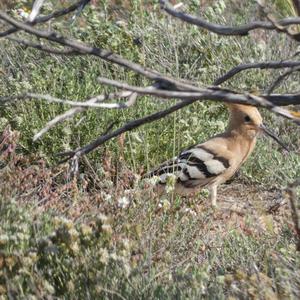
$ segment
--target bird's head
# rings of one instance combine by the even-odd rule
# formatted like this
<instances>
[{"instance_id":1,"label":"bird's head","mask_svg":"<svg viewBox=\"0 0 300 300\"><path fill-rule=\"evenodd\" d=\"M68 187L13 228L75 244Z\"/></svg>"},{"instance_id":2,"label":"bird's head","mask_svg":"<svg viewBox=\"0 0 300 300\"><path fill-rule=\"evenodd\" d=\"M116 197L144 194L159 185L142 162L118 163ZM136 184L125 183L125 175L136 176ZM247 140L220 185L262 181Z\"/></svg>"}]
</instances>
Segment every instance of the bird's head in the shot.
<instances>
[{"instance_id":1,"label":"bird's head","mask_svg":"<svg viewBox=\"0 0 300 300\"><path fill-rule=\"evenodd\" d=\"M272 138L280 145L285 149L288 150L287 146L282 142L279 139L276 134L275 134L264 125L262 117L257 108L253 106L238 104L226 104L230 112L230 119L228 127L229 130L234 130L242 134L246 137L250 139L255 139L258 134L262 132Z\"/></svg>"}]
</instances>

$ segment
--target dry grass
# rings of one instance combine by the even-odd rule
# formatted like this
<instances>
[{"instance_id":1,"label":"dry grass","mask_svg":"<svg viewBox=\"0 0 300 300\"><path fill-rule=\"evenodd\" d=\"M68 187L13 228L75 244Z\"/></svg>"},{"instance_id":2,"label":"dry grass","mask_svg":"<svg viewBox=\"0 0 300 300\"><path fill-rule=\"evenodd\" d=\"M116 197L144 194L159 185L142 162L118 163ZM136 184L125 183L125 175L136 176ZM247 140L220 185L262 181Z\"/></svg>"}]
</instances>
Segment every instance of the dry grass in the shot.
<instances>
[{"instance_id":1,"label":"dry grass","mask_svg":"<svg viewBox=\"0 0 300 300\"><path fill-rule=\"evenodd\" d=\"M198 198L156 198L149 188L145 189L149 184L134 180L135 176L121 161L117 172L107 157L103 177L93 180L88 172L75 180L69 181L67 166L49 167L45 161L36 157L25 157L18 154L18 133L7 127L1 138L1 159L0 180L7 183L0 185L1 195L0 266L0 294L2 298L9 294L16 298L34 296L39 298L55 296L71 299L81 297L103 297L109 299L173 299L194 299L201 297L222 299L226 297L275 299L285 297L294 297L299 293L298 268L299 259L295 249L293 224L290 220L290 211L283 192L277 189L269 190L257 185L249 185L238 178L233 182L222 187L219 192L219 209L212 210L204 194L199 194ZM112 182L118 173L118 184Z\"/></svg>"}]
</instances>

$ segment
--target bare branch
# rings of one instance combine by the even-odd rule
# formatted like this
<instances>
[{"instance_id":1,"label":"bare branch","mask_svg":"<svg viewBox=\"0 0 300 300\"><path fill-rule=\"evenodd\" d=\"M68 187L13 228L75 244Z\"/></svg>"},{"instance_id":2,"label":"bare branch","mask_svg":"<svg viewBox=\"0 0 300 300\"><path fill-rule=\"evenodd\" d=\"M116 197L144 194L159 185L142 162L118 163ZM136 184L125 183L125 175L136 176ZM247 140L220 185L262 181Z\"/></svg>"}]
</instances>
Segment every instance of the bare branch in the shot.
<instances>
[{"instance_id":1,"label":"bare branch","mask_svg":"<svg viewBox=\"0 0 300 300\"><path fill-rule=\"evenodd\" d=\"M35 0L33 4L32 10L28 18L29 22L33 22L38 15L42 6L43 6L44 0Z\"/></svg>"},{"instance_id":2,"label":"bare branch","mask_svg":"<svg viewBox=\"0 0 300 300\"><path fill-rule=\"evenodd\" d=\"M8 40L18 43L25 46L25 47L29 47L34 48L41 51L52 54L61 55L78 55L82 54L77 51L72 49L64 49L60 50L60 49L51 48L41 44L37 44L30 41L25 40L13 37L7 37Z\"/></svg>"},{"instance_id":3,"label":"bare branch","mask_svg":"<svg viewBox=\"0 0 300 300\"><path fill-rule=\"evenodd\" d=\"M57 154L60 156L67 156L69 160L73 157L79 157L87 154L107 141L113 138L118 136L123 133L130 131L143 125L161 119L170 114L184 107L189 105L198 100L194 99L195 100L191 100L183 101L169 108L155 113L142 118L133 120L127 123L123 126L112 132L101 136L91 143L85 146L74 151L69 151Z\"/></svg>"},{"instance_id":4,"label":"bare branch","mask_svg":"<svg viewBox=\"0 0 300 300\"><path fill-rule=\"evenodd\" d=\"M197 97L200 95L194 94L196 95L186 94L190 91L200 92L202 97L209 97L204 95L203 94L203 89L190 84L188 84L163 75L155 71L145 68L138 64L134 63L114 54L110 51L89 46L77 41L66 38L53 32L40 31L26 24L17 21L1 12L0 13L0 18L19 28L24 30L41 38L44 38L72 48L81 53L94 55L106 60L127 68L150 79L165 85L172 85L173 89L186 91L181 95L169 90L167 97L175 97L188 99L190 97ZM164 97L164 91L154 91L147 91L147 94L152 94L158 96ZM220 100L221 95L215 95L214 98L210 90L209 92L208 92L212 100ZM255 104L245 100L246 101L236 99L236 101L250 104ZM277 100L282 101L283 97L277 96ZM295 102L297 97L292 97ZM141 89L139 92L142 93ZM286 103L282 105L288 104Z\"/></svg>"},{"instance_id":5,"label":"bare branch","mask_svg":"<svg viewBox=\"0 0 300 300\"><path fill-rule=\"evenodd\" d=\"M276 30L276 26L270 22L259 21L255 21L250 23L238 26L232 26L222 25L211 23L207 21L202 18L193 16L188 14L177 11L174 8L169 2L170 1L160 0L161 6L167 13L186 22L197 26L220 35L230 35L230 36L234 35L243 36L248 35L249 32L256 29ZM296 24L300 24L300 18L296 17L289 18L285 18L277 22L282 26L287 26Z\"/></svg>"},{"instance_id":6,"label":"bare branch","mask_svg":"<svg viewBox=\"0 0 300 300\"><path fill-rule=\"evenodd\" d=\"M73 23L75 20L81 13L85 7L90 1L91 0L87 0L89 1L86 1L83 3L81 5L78 9L76 13L72 18Z\"/></svg>"},{"instance_id":7,"label":"bare branch","mask_svg":"<svg viewBox=\"0 0 300 300\"><path fill-rule=\"evenodd\" d=\"M125 132L130 131L145 124L158 120L176 111L197 101L197 99L188 99L190 100L183 101L165 110L161 111L155 113L139 119L133 120L127 123L123 126L112 132L105 135L101 136L95 140L91 143L85 146L74 151L70 151L57 154L63 156L67 156L65 161L74 158L78 159L79 157L87 154L107 141L115 137L116 137ZM276 107L273 109L276 110L280 108Z\"/></svg>"},{"instance_id":8,"label":"bare branch","mask_svg":"<svg viewBox=\"0 0 300 300\"><path fill-rule=\"evenodd\" d=\"M298 105L296 104L299 104L300 98L300 94L269 94L271 95L265 94L263 94L259 96L262 97L266 99L270 102L277 106Z\"/></svg>"},{"instance_id":9,"label":"bare branch","mask_svg":"<svg viewBox=\"0 0 300 300\"><path fill-rule=\"evenodd\" d=\"M85 5L91 1L92 0L82 0L80 1L79 1L66 8L61 9L54 12L45 16L41 16L36 18L33 22L27 22L27 24L35 25L36 24L40 23L44 23L52 19L54 19L68 14L78 9L83 5ZM20 30L20 29L14 27L2 32L0 32L0 37L4 37L16 32Z\"/></svg>"},{"instance_id":10,"label":"bare branch","mask_svg":"<svg viewBox=\"0 0 300 300\"><path fill-rule=\"evenodd\" d=\"M177 89L185 90L184 94L188 91L192 91L199 92L203 95L203 89L195 86L191 84L184 83L169 77L164 76L157 72L149 69L144 68L140 65L127 60L119 56L114 54L110 51L89 46L71 39L66 38L54 32L50 32L38 30L27 24L22 23L15 20L4 13L0 11L0 18L15 26L20 29L24 30L29 33L33 34L41 38L47 39L72 48L81 53L91 54L99 57L110 62L112 62L127 68L136 72L148 78L165 84L168 86L169 84L173 85ZM186 95L188 94L178 95L177 93L177 97L193 97L198 95ZM163 96L162 91L156 91L156 96ZM173 98L176 94L172 95L170 91L168 97L172 96ZM249 103L248 101L243 103ZM155 93L153 90L152 93ZM210 92L210 96L212 96Z\"/></svg>"},{"instance_id":11,"label":"bare branch","mask_svg":"<svg viewBox=\"0 0 300 300\"><path fill-rule=\"evenodd\" d=\"M69 110L62 114L57 116L52 120L46 124L44 128L34 136L33 140L35 141L56 125L66 120L71 118L75 115L84 111L89 108L97 108L118 109L122 109L127 108L134 105L137 98L137 94L133 92L127 91L124 91L116 93L109 93L111 94L97 96L89 99L84 102L76 102L68 100L64 100L47 95L35 94L29 93L21 95L16 96L0 97L0 105L7 104L5 103L15 101L17 100L30 98L35 99L71 105L75 107ZM101 102L112 99L116 99L118 98L128 98L128 101L124 103L104 103L96 104L96 102Z\"/></svg>"},{"instance_id":12,"label":"bare branch","mask_svg":"<svg viewBox=\"0 0 300 300\"><path fill-rule=\"evenodd\" d=\"M56 125L66 120L70 119L76 115L88 109L87 107L76 107L67 111L62 114L57 116L52 120L48 122L42 130L35 135L33 139L34 141L40 138L47 132ZM269 97L273 102L285 105L290 104L295 104L299 103L300 99L300 95L264 95L263 97L268 98ZM106 99L100 99L98 100L99 102L103 101L107 99L114 99L120 97L122 97L115 94L108 94ZM98 98L93 98L87 101L92 103L95 102ZM132 93L132 97L137 97L136 93ZM294 101L294 96L297 96L296 101ZM285 98L281 100L282 97L287 97Z\"/></svg>"},{"instance_id":13,"label":"bare branch","mask_svg":"<svg viewBox=\"0 0 300 300\"><path fill-rule=\"evenodd\" d=\"M267 18L275 27L277 32L285 33L287 35L291 38L295 40L296 41L300 41L300 34L298 33L293 32L293 30L288 27L282 26L275 18L275 17L269 14L267 14Z\"/></svg>"},{"instance_id":14,"label":"bare branch","mask_svg":"<svg viewBox=\"0 0 300 300\"><path fill-rule=\"evenodd\" d=\"M280 85L282 81L290 75L295 72L298 72L300 70L300 66L297 67L289 69L277 78L268 89L267 92L269 94L270 94Z\"/></svg>"},{"instance_id":15,"label":"bare branch","mask_svg":"<svg viewBox=\"0 0 300 300\"><path fill-rule=\"evenodd\" d=\"M118 109L122 109L127 108L135 104L136 97L131 97L135 93L128 91L117 94L110 94L116 96L123 97L121 98L130 97L130 100L125 103L96 103L104 100L108 96L102 95L98 96L91 99L85 102L78 102L70 100L65 100L48 95L31 93L27 93L20 95L12 96L0 97L0 103L5 103L25 99L31 99L44 100L48 102L60 103L62 104L69 105L74 107L95 108Z\"/></svg>"},{"instance_id":16,"label":"bare branch","mask_svg":"<svg viewBox=\"0 0 300 300\"><path fill-rule=\"evenodd\" d=\"M63 36L55 32L44 31L35 28L28 24L17 21L0 11L0 19L14 26L19 30L22 30L39 38L47 40L69 48L79 54L84 54L93 55L110 62L126 68L155 82L152 87L138 87L105 78L99 78L99 82L125 90L126 95L131 97L127 103L123 104L112 104L96 103L101 100L90 99L85 102L77 102L59 99L48 95L42 95L29 93L23 95L0 98L0 101L5 102L15 99L21 99L30 98L39 99L71 105L76 107L57 117L48 123L33 139L38 138L56 124L65 120L86 109L91 107L112 108L125 108L135 103L137 94L148 95L165 98L171 98L180 99L181 102L167 109L137 120L130 121L122 127L110 133L105 134L101 136L93 142L82 148L64 153L69 158L77 158L88 153L100 145L124 132L129 131L142 125L160 119L173 112L196 101L203 100L212 100L233 103L240 103L266 107L274 112L300 123L300 118L299 113L294 113L276 106L274 102L278 104L281 100L284 105L292 104L283 101L287 99L293 99L293 101L300 103L300 95L268 95L257 96L246 93L240 93L226 89L215 87L204 88L195 86L193 83L182 82L163 75L153 70L145 68L107 50L90 46L83 43ZM20 40L30 47L38 48L41 46L30 42ZM300 24L300 18L299 18L295 24ZM267 23L273 25L272 29L276 29L273 24ZM64 49L66 52L70 49Z\"/></svg>"},{"instance_id":17,"label":"bare branch","mask_svg":"<svg viewBox=\"0 0 300 300\"><path fill-rule=\"evenodd\" d=\"M45 39L52 41L64 46L67 46L83 54L88 54L96 56L109 62L111 62L126 68L155 81L163 81L167 84L173 84L178 89L185 89L193 91L197 91L199 89L197 87L188 84L163 75L157 72L150 69L145 68L138 64L134 63L115 54L109 50L92 47L81 42L71 39L69 39L55 32L44 31L36 29L29 25L18 21L10 17L5 13L0 11L0 19L5 21L19 29L36 36Z\"/></svg>"},{"instance_id":18,"label":"bare branch","mask_svg":"<svg viewBox=\"0 0 300 300\"><path fill-rule=\"evenodd\" d=\"M251 63L241 64L233 68L214 82L214 85L219 85L223 83L242 71L250 69L276 69L291 68L295 67L300 66L300 62L298 61L267 61L269 62L265 62Z\"/></svg>"},{"instance_id":19,"label":"bare branch","mask_svg":"<svg viewBox=\"0 0 300 300\"><path fill-rule=\"evenodd\" d=\"M57 116L46 124L44 128L37 133L33 138L33 141L35 141L42 137L43 135L56 125L68 119L72 119L75 115L80 113L89 108L87 107L76 107L67 111L62 114ZM128 92L121 92L119 93L114 93L95 97L88 100L85 102L91 104L97 102L101 102L109 99L113 99L125 97L129 97L129 99L126 103L122 103L123 106L127 105L127 107L132 106L136 100L137 95L136 93Z\"/></svg>"},{"instance_id":20,"label":"bare branch","mask_svg":"<svg viewBox=\"0 0 300 300\"><path fill-rule=\"evenodd\" d=\"M216 87L206 88L208 89L203 88L201 92L185 92L177 91L163 90L147 87L145 88L133 86L113 80L105 78L97 78L102 83L135 92L139 94L144 94L156 96L164 98L173 98L189 100L191 99L204 100L211 100L224 102L231 103L238 103L265 107L278 114L287 118L291 119L300 124L300 116L298 113L294 113L274 105L270 99L274 98L280 101L281 100L280 95L276 95L258 96L246 93L242 94L228 89L223 89ZM298 101L300 101L300 95L298 95ZM283 102L287 105L288 102Z\"/></svg>"},{"instance_id":21,"label":"bare branch","mask_svg":"<svg viewBox=\"0 0 300 300\"><path fill-rule=\"evenodd\" d=\"M298 0L292 0L292 2L298 16L300 16L300 1Z\"/></svg>"}]
</instances>

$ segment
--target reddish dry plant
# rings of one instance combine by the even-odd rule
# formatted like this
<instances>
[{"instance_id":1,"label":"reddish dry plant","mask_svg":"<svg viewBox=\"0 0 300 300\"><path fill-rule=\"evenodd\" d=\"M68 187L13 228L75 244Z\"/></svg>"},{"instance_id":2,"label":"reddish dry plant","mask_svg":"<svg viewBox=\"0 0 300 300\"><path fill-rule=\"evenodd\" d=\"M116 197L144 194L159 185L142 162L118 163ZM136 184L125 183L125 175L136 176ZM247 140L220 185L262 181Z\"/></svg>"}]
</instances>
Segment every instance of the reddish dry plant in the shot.
<instances>
[{"instance_id":1,"label":"reddish dry plant","mask_svg":"<svg viewBox=\"0 0 300 300\"><path fill-rule=\"evenodd\" d=\"M133 171L129 169L125 162L125 145L126 135L122 134L117 138L117 143L119 148L118 155L113 158L114 156L107 148L102 156L102 160L101 162L104 170L105 178L110 180L114 183L115 189L113 190L120 194L124 190L133 188L136 176ZM113 191L108 191L111 192Z\"/></svg>"},{"instance_id":2,"label":"reddish dry plant","mask_svg":"<svg viewBox=\"0 0 300 300\"><path fill-rule=\"evenodd\" d=\"M0 194L7 199L15 197L18 201L34 203L42 209L53 209L67 214L72 218L77 218L87 212L94 211L97 207L97 211L105 213L110 212L115 209L114 205L105 202L102 197L102 192L112 195L113 200L120 197L126 189L132 188L134 183L135 177L134 173L127 168L123 159L113 159L112 154L106 150L100 162L103 164L104 174L99 177L95 178L95 171L88 168L88 166L83 166L84 172L80 177L69 179L69 164L64 164L50 167L45 160L33 154L29 155L23 155L18 152L18 146L20 133L7 126L0 136ZM124 140L119 140L120 156L124 158ZM103 181L111 181L112 185L108 187Z\"/></svg>"},{"instance_id":3,"label":"reddish dry plant","mask_svg":"<svg viewBox=\"0 0 300 300\"><path fill-rule=\"evenodd\" d=\"M18 153L19 132L12 130L10 126L7 126L2 133L0 139L0 159L1 163L0 172L0 193L5 197L16 197L22 201L28 201L35 202L40 205L50 206L55 205L63 199L71 198L74 194L78 193L78 188L75 181L66 182L65 178L66 165L53 168L48 167L44 160L34 155L24 156Z\"/></svg>"}]
</instances>

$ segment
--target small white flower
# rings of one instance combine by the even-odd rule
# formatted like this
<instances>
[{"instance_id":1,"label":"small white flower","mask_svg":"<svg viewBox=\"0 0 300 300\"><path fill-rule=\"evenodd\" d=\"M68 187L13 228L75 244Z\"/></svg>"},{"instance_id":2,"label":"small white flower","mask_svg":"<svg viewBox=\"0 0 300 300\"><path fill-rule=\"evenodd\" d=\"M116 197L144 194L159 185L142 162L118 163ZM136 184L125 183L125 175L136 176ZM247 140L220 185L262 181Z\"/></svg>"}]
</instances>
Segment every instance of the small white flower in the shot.
<instances>
[{"instance_id":1,"label":"small white flower","mask_svg":"<svg viewBox=\"0 0 300 300\"><path fill-rule=\"evenodd\" d=\"M166 190L167 194L172 193L174 191L177 178L175 174L167 174L166 181Z\"/></svg>"},{"instance_id":2,"label":"small white flower","mask_svg":"<svg viewBox=\"0 0 300 300\"><path fill-rule=\"evenodd\" d=\"M111 202L112 198L112 195L110 194L108 194L104 192L102 192L101 195L105 201L110 202Z\"/></svg>"},{"instance_id":3,"label":"small white flower","mask_svg":"<svg viewBox=\"0 0 300 300\"><path fill-rule=\"evenodd\" d=\"M146 180L149 184L154 186L155 185L159 182L160 178L161 177L156 176L152 176L154 177L148 178Z\"/></svg>"},{"instance_id":4,"label":"small white flower","mask_svg":"<svg viewBox=\"0 0 300 300\"><path fill-rule=\"evenodd\" d=\"M217 126L220 131L224 131L226 128L226 126L224 122L220 120L216 121L215 125Z\"/></svg>"},{"instance_id":5,"label":"small white flower","mask_svg":"<svg viewBox=\"0 0 300 300\"><path fill-rule=\"evenodd\" d=\"M131 136L133 139L135 141L139 143L143 143L143 141L137 132L133 132L131 135Z\"/></svg>"},{"instance_id":6,"label":"small white flower","mask_svg":"<svg viewBox=\"0 0 300 300\"><path fill-rule=\"evenodd\" d=\"M187 213L191 214L192 216L196 216L197 214L195 211L190 208L185 208L184 212Z\"/></svg>"},{"instance_id":7,"label":"small white flower","mask_svg":"<svg viewBox=\"0 0 300 300\"><path fill-rule=\"evenodd\" d=\"M166 211L170 209L171 205L170 201L166 199L162 199L159 204L159 206L158 204L159 208L163 208L164 211Z\"/></svg>"},{"instance_id":8,"label":"small white flower","mask_svg":"<svg viewBox=\"0 0 300 300\"><path fill-rule=\"evenodd\" d=\"M114 261L118 261L119 259L119 258L116 253L112 252L114 253L112 253L108 256Z\"/></svg>"},{"instance_id":9,"label":"small white flower","mask_svg":"<svg viewBox=\"0 0 300 300\"><path fill-rule=\"evenodd\" d=\"M101 248L99 252L100 254L100 262L106 265L108 263L109 259L109 254L106 248Z\"/></svg>"},{"instance_id":10,"label":"small white flower","mask_svg":"<svg viewBox=\"0 0 300 300\"><path fill-rule=\"evenodd\" d=\"M120 208L124 208L128 207L128 206L130 202L128 198L124 196L119 199L118 200L118 207Z\"/></svg>"},{"instance_id":11,"label":"small white flower","mask_svg":"<svg viewBox=\"0 0 300 300\"><path fill-rule=\"evenodd\" d=\"M122 27L123 27L123 28L127 26L128 24L126 21L122 20L117 20L116 23L117 26Z\"/></svg>"},{"instance_id":12,"label":"small white flower","mask_svg":"<svg viewBox=\"0 0 300 300\"><path fill-rule=\"evenodd\" d=\"M134 189L126 189L125 191L124 189L124 194L127 195L132 195L134 191L132 190Z\"/></svg>"},{"instance_id":13,"label":"small white flower","mask_svg":"<svg viewBox=\"0 0 300 300\"><path fill-rule=\"evenodd\" d=\"M44 281L44 289L50 293L50 294L54 294L55 293L55 289L48 281Z\"/></svg>"},{"instance_id":14,"label":"small white flower","mask_svg":"<svg viewBox=\"0 0 300 300\"><path fill-rule=\"evenodd\" d=\"M0 118L0 130L4 129L4 128L8 123L9 122L6 118L2 117L4 118Z\"/></svg>"}]
</instances>

